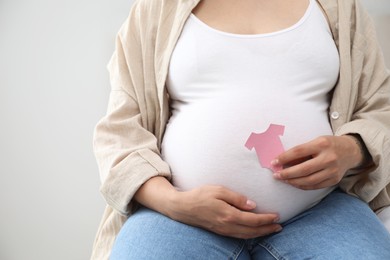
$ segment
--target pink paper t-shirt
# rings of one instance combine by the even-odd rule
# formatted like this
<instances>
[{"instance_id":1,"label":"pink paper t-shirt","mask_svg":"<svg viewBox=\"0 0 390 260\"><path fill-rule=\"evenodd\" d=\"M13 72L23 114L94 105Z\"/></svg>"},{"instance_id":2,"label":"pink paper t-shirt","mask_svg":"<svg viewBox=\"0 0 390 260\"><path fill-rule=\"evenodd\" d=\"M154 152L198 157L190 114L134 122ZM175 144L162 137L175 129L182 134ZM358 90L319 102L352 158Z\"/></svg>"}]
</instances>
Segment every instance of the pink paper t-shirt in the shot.
<instances>
[{"instance_id":1,"label":"pink paper t-shirt","mask_svg":"<svg viewBox=\"0 0 390 260\"><path fill-rule=\"evenodd\" d=\"M268 168L275 172L282 169L281 165L277 167L271 165L271 161L283 152L284 152L284 148L280 138L284 132L284 126L280 125L271 124L267 130L263 133L252 133L248 139L245 145L249 150L255 149L260 165L264 168Z\"/></svg>"}]
</instances>

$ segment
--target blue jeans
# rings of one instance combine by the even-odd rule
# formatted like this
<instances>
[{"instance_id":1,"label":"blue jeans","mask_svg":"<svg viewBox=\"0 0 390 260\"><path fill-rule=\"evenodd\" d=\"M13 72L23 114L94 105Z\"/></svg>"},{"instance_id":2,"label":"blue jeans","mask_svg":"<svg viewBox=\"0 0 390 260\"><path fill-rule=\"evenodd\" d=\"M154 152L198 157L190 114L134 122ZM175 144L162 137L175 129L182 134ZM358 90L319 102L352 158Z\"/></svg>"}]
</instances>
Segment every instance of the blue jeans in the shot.
<instances>
[{"instance_id":1,"label":"blue jeans","mask_svg":"<svg viewBox=\"0 0 390 260\"><path fill-rule=\"evenodd\" d=\"M161 259L165 260L198 259L265 259L291 259L295 260L308 259L348 259L355 260L360 259L369 260L390 259L390 235L367 204L336 189L317 205L284 223L282 231L268 236L245 240L226 237L175 221L147 208L142 208L129 218L120 231L113 248L111 256L111 260L128 259L146 260Z\"/></svg>"}]
</instances>

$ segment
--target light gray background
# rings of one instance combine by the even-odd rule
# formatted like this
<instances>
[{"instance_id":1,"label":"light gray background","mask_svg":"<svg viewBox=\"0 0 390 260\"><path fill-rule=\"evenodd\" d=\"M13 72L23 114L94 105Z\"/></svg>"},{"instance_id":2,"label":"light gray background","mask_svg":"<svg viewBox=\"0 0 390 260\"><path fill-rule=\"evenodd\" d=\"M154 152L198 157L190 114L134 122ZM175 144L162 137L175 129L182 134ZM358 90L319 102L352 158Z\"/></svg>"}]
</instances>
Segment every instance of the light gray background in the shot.
<instances>
[{"instance_id":1,"label":"light gray background","mask_svg":"<svg viewBox=\"0 0 390 260\"><path fill-rule=\"evenodd\" d=\"M128 14L132 1L86 0L0 0L0 186L0 260L67 260L88 259L94 237L104 206L103 200L99 193L99 176L92 150L92 132L97 121L105 112L109 88L106 65L114 49L115 34ZM365 0L364 2L376 19L379 37L388 61L390 61L390 0Z\"/></svg>"}]
</instances>

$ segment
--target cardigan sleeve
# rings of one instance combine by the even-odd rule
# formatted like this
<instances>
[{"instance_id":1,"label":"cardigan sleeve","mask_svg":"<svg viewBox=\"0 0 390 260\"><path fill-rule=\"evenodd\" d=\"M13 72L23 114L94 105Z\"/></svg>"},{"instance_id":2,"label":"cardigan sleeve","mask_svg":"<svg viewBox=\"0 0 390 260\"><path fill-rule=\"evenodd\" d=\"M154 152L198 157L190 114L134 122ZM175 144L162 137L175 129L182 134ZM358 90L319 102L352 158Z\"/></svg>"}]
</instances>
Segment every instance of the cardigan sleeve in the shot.
<instances>
[{"instance_id":1,"label":"cardigan sleeve","mask_svg":"<svg viewBox=\"0 0 390 260\"><path fill-rule=\"evenodd\" d=\"M148 124L147 110L150 110L145 103L146 87L153 88L152 80L145 80L145 54L143 48L143 40L140 34L141 21L139 17L140 12L138 4L133 6L132 12L118 34L116 42L116 49L108 65L110 75L111 89L107 113L98 123L95 129L93 141L94 151L97 161L102 182L101 191L108 205L123 215L128 215L130 211L132 198L141 185L154 176L162 176L170 178L170 168L161 158L159 150L159 143L154 132L155 127ZM158 107L157 98L152 110ZM152 113L156 118L158 113Z\"/></svg>"},{"instance_id":2,"label":"cardigan sleeve","mask_svg":"<svg viewBox=\"0 0 390 260\"><path fill-rule=\"evenodd\" d=\"M336 135L351 134L349 133L359 134L363 140L372 158L372 165L354 173L350 174L341 181L340 187L347 192L357 196L370 204L371 208L377 210L385 206L390 205L390 99L390 76L385 64L383 56L377 40L373 22L367 13L360 4L356 0L355 11L355 23L351 22L351 59L352 81L353 88L359 89L350 121L337 129Z\"/></svg>"}]
</instances>

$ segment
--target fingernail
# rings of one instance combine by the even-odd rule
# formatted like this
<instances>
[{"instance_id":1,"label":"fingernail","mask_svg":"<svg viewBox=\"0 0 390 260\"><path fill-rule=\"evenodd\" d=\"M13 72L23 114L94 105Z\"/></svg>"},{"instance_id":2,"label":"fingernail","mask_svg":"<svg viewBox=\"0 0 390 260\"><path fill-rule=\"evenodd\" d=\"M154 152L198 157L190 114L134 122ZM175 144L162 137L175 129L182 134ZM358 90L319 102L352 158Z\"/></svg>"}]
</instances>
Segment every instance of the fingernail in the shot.
<instances>
[{"instance_id":1,"label":"fingernail","mask_svg":"<svg viewBox=\"0 0 390 260\"><path fill-rule=\"evenodd\" d=\"M275 231L276 232L280 232L282 230L282 226L280 226L276 228Z\"/></svg>"},{"instance_id":2,"label":"fingernail","mask_svg":"<svg viewBox=\"0 0 390 260\"><path fill-rule=\"evenodd\" d=\"M246 203L247 206L251 208L255 208L256 207L256 203L255 202L251 200L247 200Z\"/></svg>"},{"instance_id":3,"label":"fingernail","mask_svg":"<svg viewBox=\"0 0 390 260\"><path fill-rule=\"evenodd\" d=\"M280 221L280 217L279 216L275 218L273 222L276 223L278 223Z\"/></svg>"},{"instance_id":4,"label":"fingernail","mask_svg":"<svg viewBox=\"0 0 390 260\"><path fill-rule=\"evenodd\" d=\"M275 159L271 161L271 165L276 166L279 162L279 160L277 159Z\"/></svg>"},{"instance_id":5,"label":"fingernail","mask_svg":"<svg viewBox=\"0 0 390 260\"><path fill-rule=\"evenodd\" d=\"M276 172L273 174L274 178L279 179L281 179L281 176L279 172Z\"/></svg>"}]
</instances>

